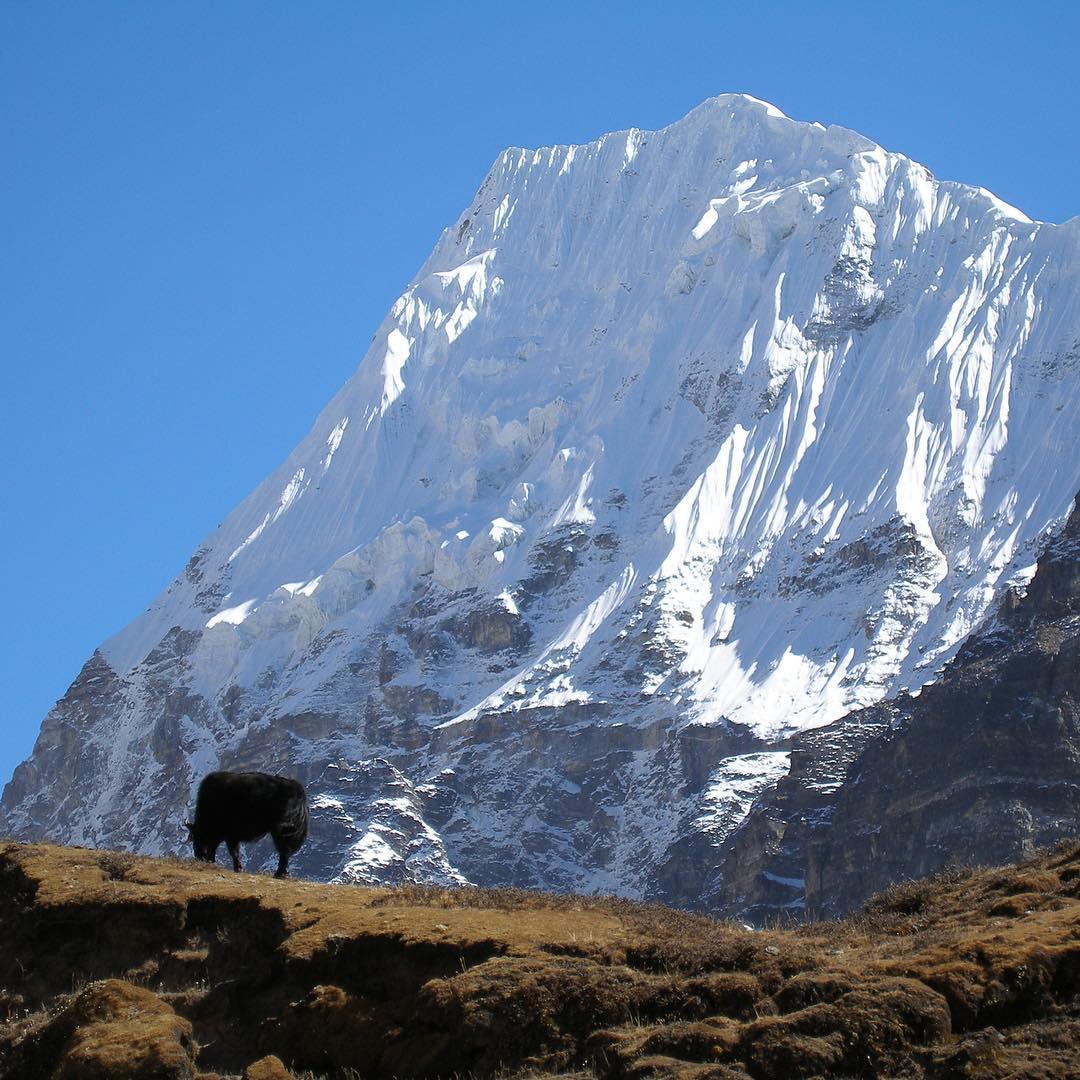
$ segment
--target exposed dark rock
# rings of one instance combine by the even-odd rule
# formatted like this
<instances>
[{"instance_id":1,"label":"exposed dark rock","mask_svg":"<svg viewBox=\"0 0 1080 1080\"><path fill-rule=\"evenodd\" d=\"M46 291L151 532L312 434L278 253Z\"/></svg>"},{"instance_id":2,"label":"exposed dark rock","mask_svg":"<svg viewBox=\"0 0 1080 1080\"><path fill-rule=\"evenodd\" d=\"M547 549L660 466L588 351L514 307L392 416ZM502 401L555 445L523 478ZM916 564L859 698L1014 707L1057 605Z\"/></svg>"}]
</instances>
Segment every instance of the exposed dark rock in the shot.
<instances>
[{"instance_id":1,"label":"exposed dark rock","mask_svg":"<svg viewBox=\"0 0 1080 1080\"><path fill-rule=\"evenodd\" d=\"M101 764L96 750L83 735L96 724L101 711L119 707L123 693L123 683L99 651L95 651L63 697L45 719L36 741L33 754L18 766L4 790L4 796L10 804L28 805L25 818L17 824L25 835L40 838L50 836L56 831L59 806L65 793L82 782L92 782ZM30 803L25 802L33 791L39 794ZM50 777L50 784L43 783L42 776Z\"/></svg>"},{"instance_id":2,"label":"exposed dark rock","mask_svg":"<svg viewBox=\"0 0 1080 1080\"><path fill-rule=\"evenodd\" d=\"M382 695L387 708L396 716L403 719L438 716L450 713L455 702L443 697L431 688L423 685L395 683L383 686Z\"/></svg>"},{"instance_id":3,"label":"exposed dark rock","mask_svg":"<svg viewBox=\"0 0 1080 1080\"><path fill-rule=\"evenodd\" d=\"M825 279L822 294L827 306L825 310L810 320L804 329L804 336L814 344L823 347L834 345L850 334L864 331L889 312L884 299L874 280L872 264L868 259L849 256L840 256Z\"/></svg>"},{"instance_id":4,"label":"exposed dark rock","mask_svg":"<svg viewBox=\"0 0 1080 1080\"><path fill-rule=\"evenodd\" d=\"M531 550L529 560L533 573L521 583L523 606L527 607L537 599L567 584L571 579L581 560L581 555L592 542L590 534L579 527L570 527L561 534L537 544Z\"/></svg>"},{"instance_id":5,"label":"exposed dark rock","mask_svg":"<svg viewBox=\"0 0 1080 1080\"><path fill-rule=\"evenodd\" d=\"M450 634L459 644L486 654L507 650L520 650L527 647L531 639L530 628L519 612L510 610L504 604L492 604L477 608L473 608L453 619L440 623L440 628Z\"/></svg>"},{"instance_id":6,"label":"exposed dark rock","mask_svg":"<svg viewBox=\"0 0 1080 1080\"><path fill-rule=\"evenodd\" d=\"M745 822L729 837L715 860L716 866L709 878L710 887L702 897L703 906L757 923L780 917L800 918L804 910L807 843L816 830L828 826L836 793L847 769L863 747L888 725L888 705L872 710L862 710L826 726L796 735L791 742L790 772L758 800Z\"/></svg>"},{"instance_id":7,"label":"exposed dark rock","mask_svg":"<svg viewBox=\"0 0 1080 1080\"><path fill-rule=\"evenodd\" d=\"M397 768L384 758L374 758L359 762L332 764L308 783L308 799L324 841L346 856L340 880L364 884L418 882L464 885L464 879L451 869L442 842L429 826L425 815L429 802L445 801L448 777L437 777L421 791Z\"/></svg>"},{"instance_id":8,"label":"exposed dark rock","mask_svg":"<svg viewBox=\"0 0 1080 1080\"><path fill-rule=\"evenodd\" d=\"M213 614L220 610L228 593L231 574L227 564L216 569L207 584L203 585L195 595L195 605L201 611L207 614Z\"/></svg>"},{"instance_id":9,"label":"exposed dark rock","mask_svg":"<svg viewBox=\"0 0 1080 1080\"><path fill-rule=\"evenodd\" d=\"M897 518L876 528L865 535L834 550L828 546L807 556L796 573L780 578L776 589L781 596L809 593L821 594L848 587L876 573L886 571L897 580L924 578L940 567L941 555L927 546L910 522Z\"/></svg>"},{"instance_id":10,"label":"exposed dark rock","mask_svg":"<svg viewBox=\"0 0 1080 1080\"><path fill-rule=\"evenodd\" d=\"M717 909L757 920L783 913L835 915L855 909L865 898L897 881L924 876L954 864L996 864L1014 860L1075 833L1080 819L1080 511L1077 507L1059 534L1047 545L1025 595L1007 594L996 617L968 640L938 679L915 697L906 694L794 738L790 773L755 808L726 846Z\"/></svg>"},{"instance_id":11,"label":"exposed dark rock","mask_svg":"<svg viewBox=\"0 0 1080 1080\"><path fill-rule=\"evenodd\" d=\"M1080 506L1043 555L1024 598L1007 603L991 626L970 638L938 682L925 688L917 698L900 697L891 729L868 745L851 767L837 797L829 828L811 838L807 862L807 905L818 913L846 912L891 882L927 875L954 863L997 864L1014 860L1074 834L1080 821Z\"/></svg>"}]
</instances>

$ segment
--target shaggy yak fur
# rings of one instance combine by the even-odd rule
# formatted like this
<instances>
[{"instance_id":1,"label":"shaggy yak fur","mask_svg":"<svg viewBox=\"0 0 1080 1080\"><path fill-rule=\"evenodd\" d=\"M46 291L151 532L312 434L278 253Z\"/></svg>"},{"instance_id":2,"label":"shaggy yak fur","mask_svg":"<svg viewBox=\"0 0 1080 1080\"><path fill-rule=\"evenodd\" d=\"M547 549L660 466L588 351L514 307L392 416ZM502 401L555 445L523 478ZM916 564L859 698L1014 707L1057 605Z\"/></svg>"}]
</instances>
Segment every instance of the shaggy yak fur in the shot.
<instances>
[{"instance_id":1,"label":"shaggy yak fur","mask_svg":"<svg viewBox=\"0 0 1080 1080\"><path fill-rule=\"evenodd\" d=\"M286 877L289 857L298 850L306 838L308 827L308 810L304 786L290 778L262 773L213 772L205 777L199 787L193 821L186 823L196 859L213 862L219 845L224 841L231 856L235 871L241 871L239 843L258 840L269 833L279 854L276 878Z\"/></svg>"}]
</instances>

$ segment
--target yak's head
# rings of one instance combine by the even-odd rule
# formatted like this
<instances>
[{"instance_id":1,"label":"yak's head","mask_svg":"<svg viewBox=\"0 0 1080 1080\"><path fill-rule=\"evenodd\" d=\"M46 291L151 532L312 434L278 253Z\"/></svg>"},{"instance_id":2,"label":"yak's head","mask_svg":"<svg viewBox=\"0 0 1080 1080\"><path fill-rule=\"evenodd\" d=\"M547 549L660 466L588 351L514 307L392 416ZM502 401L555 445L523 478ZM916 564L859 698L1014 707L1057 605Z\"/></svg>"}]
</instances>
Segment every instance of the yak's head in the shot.
<instances>
[{"instance_id":1,"label":"yak's head","mask_svg":"<svg viewBox=\"0 0 1080 1080\"><path fill-rule=\"evenodd\" d=\"M194 858L213 863L216 846L211 844L199 831L194 822L186 822L188 837L193 846Z\"/></svg>"}]
</instances>

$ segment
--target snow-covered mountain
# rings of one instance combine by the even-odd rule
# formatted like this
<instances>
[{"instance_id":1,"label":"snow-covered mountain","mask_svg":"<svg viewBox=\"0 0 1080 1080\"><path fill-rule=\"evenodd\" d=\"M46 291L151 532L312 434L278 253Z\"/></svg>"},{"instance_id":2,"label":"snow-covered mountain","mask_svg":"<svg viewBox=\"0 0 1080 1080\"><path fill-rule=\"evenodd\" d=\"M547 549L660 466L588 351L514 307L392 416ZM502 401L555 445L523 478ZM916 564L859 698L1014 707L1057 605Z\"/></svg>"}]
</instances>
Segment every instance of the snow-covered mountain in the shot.
<instances>
[{"instance_id":1,"label":"snow-covered mountain","mask_svg":"<svg viewBox=\"0 0 1080 1080\"><path fill-rule=\"evenodd\" d=\"M932 679L1010 586L1021 586L1076 493L1080 355L1080 218L1059 226L1035 222L984 190L936 180L924 167L847 129L794 121L750 96L720 95L663 130L612 133L586 145L506 150L380 326L359 367L292 454L227 519L145 614L102 646L45 721L36 748L3 794L0 832L155 852L182 850L179 832L199 777L216 766L290 772L310 784L314 831L294 863L299 873L364 881L406 878L695 898L694 861L669 857L689 841L704 864L761 793L787 772L789 737Z\"/></svg>"}]
</instances>

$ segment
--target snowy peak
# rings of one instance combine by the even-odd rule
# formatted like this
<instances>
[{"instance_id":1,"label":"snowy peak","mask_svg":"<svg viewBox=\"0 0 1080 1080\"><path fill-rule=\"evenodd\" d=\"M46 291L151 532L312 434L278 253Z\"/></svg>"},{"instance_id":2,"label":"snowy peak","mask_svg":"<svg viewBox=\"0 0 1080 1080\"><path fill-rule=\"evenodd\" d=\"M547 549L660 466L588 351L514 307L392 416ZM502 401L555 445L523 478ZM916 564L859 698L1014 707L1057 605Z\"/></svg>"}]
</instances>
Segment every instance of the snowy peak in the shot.
<instances>
[{"instance_id":1,"label":"snowy peak","mask_svg":"<svg viewBox=\"0 0 1080 1080\"><path fill-rule=\"evenodd\" d=\"M116 776L137 766L146 715L171 716L199 767L277 755L284 764L302 761L325 799L356 823L338 831L366 843L361 811L334 786L381 760L410 793L410 827L396 825L401 860L414 840L443 877L486 881L512 852L516 883L643 892L659 852L689 832L719 844L738 816L714 805L741 807L782 768L785 737L932 679L1010 584L1024 583L1040 544L1073 498L1080 327L1076 230L1035 224L978 189L937 182L924 167L842 128L801 123L746 95L720 95L657 133L630 129L583 145L503 152L471 202L388 313L361 364L295 451L214 533L149 612L103 646L132 735L116 743L107 715L85 720ZM346 872L327 850L320 872ZM174 791L145 810L152 825ZM85 813L80 837L100 826Z\"/></svg>"},{"instance_id":2,"label":"snowy peak","mask_svg":"<svg viewBox=\"0 0 1080 1080\"><path fill-rule=\"evenodd\" d=\"M947 562L936 541L927 502L946 483L979 514L991 458L1004 442L1012 355L1028 331L1039 274L1038 231L983 192L936 183L925 169L847 130L797 122L755 98L722 94L660 132L624 131L586 145L503 152L473 201L393 308L359 370L288 463L228 521L205 553L217 582L194 612L198 625L225 641L292 629L301 645L331 619L358 608L385 614L420 574L452 592L481 587L510 611L534 544L565 529L655 534L646 569L632 559L598 592L594 633L627 598L626 581L647 590L685 580L687 564L711 566L713 610L674 607L701 628L696 636L667 625L682 660L708 670L729 627L731 606L714 592L717 574L730 590L758 578L778 540L784 555L774 588L799 580L822 553L897 527L911 531L930 589ZM942 656L978 621L989 597L980 577L979 596L946 626L926 625L927 642L902 646ZM109 649L122 669L175 621L190 621L191 587L127 650L123 634ZM866 476L865 426L837 413L836 392L852 395L852 379L875 417L878 469ZM938 387L941 364L954 370L934 421L912 391L927 372ZM887 360L893 339L881 327L925 335L922 352ZM842 651L827 685L853 681L846 664L871 664L876 650ZM746 697L741 677L730 695L710 693L704 716L732 716L730 697ZM822 713L823 683L807 711L818 723L855 703L842 694ZM665 480L663 495L642 498L644 484L634 459ZM571 625L548 642L555 653L587 644ZM1012 540L988 557L995 581L1013 559ZM1009 356L992 355L1002 313L1014 340ZM836 497L841 469L866 484L854 497ZM891 649L875 693L900 675L903 666ZM825 413L838 448L828 453L819 440ZM851 511L872 517L866 529L842 525ZM935 425L949 417L944 449ZM625 500L615 512L598 495Z\"/></svg>"}]
</instances>

